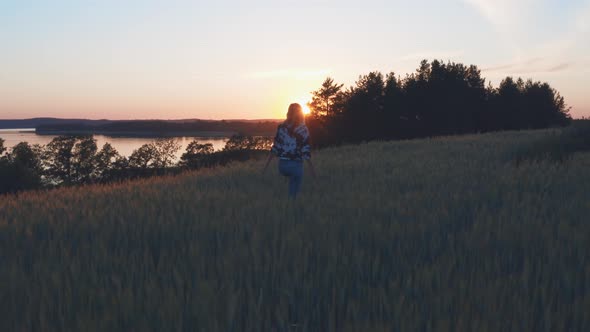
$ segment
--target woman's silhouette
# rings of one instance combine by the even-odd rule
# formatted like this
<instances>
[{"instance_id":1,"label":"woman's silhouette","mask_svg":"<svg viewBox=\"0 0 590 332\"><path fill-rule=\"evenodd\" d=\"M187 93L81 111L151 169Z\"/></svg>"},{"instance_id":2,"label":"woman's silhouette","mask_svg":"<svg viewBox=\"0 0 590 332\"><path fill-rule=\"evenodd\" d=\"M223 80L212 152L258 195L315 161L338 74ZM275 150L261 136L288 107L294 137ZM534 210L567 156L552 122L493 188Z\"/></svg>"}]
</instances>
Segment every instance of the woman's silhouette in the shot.
<instances>
[{"instance_id":1,"label":"woman's silhouette","mask_svg":"<svg viewBox=\"0 0 590 332\"><path fill-rule=\"evenodd\" d=\"M279 157L279 173L289 178L289 196L295 198L300 190L303 173L303 160L307 160L311 173L315 178L315 172L311 158L311 151L309 131L304 122L304 116L302 108L300 104L294 103L289 106L286 120L278 126L277 131L271 151L264 167L263 173L266 169L274 156Z\"/></svg>"}]
</instances>

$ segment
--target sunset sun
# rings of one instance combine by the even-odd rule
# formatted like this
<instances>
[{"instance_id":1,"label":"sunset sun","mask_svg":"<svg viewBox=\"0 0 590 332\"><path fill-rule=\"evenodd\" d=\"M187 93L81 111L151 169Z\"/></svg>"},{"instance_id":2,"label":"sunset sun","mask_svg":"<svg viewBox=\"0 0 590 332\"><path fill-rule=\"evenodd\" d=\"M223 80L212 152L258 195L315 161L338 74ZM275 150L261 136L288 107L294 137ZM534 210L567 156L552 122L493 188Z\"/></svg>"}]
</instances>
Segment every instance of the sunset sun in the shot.
<instances>
[{"instance_id":1,"label":"sunset sun","mask_svg":"<svg viewBox=\"0 0 590 332\"><path fill-rule=\"evenodd\" d=\"M308 103L309 101L305 99L299 99L298 103L301 105L302 109L304 114L307 115L311 113L311 111L308 105Z\"/></svg>"},{"instance_id":2,"label":"sunset sun","mask_svg":"<svg viewBox=\"0 0 590 332\"><path fill-rule=\"evenodd\" d=\"M302 104L303 113L306 115L310 114L311 110L309 108L306 104Z\"/></svg>"}]
</instances>

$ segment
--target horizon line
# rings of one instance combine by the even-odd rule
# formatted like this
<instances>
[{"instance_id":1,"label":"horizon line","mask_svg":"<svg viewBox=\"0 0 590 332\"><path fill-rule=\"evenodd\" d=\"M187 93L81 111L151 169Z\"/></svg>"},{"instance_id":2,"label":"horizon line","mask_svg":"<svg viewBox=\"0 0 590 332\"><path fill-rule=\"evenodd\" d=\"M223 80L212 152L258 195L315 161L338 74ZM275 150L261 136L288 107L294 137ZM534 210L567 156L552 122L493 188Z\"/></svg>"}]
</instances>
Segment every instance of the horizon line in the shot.
<instances>
[{"instance_id":1,"label":"horizon line","mask_svg":"<svg viewBox=\"0 0 590 332\"><path fill-rule=\"evenodd\" d=\"M44 120L70 120L93 121L266 121L285 120L282 118L255 118L249 119L245 118L221 119L199 118L171 118L167 119L161 118L143 118L118 119L96 118L76 118L54 117L31 117L29 118L0 118L0 121L17 121Z\"/></svg>"}]
</instances>

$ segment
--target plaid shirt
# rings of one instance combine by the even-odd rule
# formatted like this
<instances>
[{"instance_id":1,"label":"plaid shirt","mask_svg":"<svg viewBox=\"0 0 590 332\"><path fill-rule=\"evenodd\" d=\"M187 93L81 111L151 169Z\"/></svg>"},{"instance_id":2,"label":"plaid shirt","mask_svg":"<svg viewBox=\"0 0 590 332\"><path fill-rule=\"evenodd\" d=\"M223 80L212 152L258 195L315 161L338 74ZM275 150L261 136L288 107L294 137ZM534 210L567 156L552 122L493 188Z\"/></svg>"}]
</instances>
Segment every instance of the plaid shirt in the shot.
<instances>
[{"instance_id":1,"label":"plaid shirt","mask_svg":"<svg viewBox=\"0 0 590 332\"><path fill-rule=\"evenodd\" d=\"M306 159L307 160L311 158L311 154L310 137L308 129L303 123L296 128L292 129L290 124L285 123L278 125L277 131L271 151L275 155L283 159L298 160Z\"/></svg>"}]
</instances>

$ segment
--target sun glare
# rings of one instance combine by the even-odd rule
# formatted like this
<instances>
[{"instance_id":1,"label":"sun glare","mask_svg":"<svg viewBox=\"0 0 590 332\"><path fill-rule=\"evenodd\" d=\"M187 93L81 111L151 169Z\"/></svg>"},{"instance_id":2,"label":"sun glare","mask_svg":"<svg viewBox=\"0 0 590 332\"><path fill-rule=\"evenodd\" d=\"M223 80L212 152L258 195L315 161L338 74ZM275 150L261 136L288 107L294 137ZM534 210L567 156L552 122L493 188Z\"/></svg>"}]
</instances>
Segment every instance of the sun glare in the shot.
<instances>
[{"instance_id":1,"label":"sun glare","mask_svg":"<svg viewBox=\"0 0 590 332\"><path fill-rule=\"evenodd\" d=\"M302 106L303 112L306 116L307 115L311 113L311 111L307 104L310 102L304 99L301 99L297 102Z\"/></svg>"},{"instance_id":2,"label":"sun glare","mask_svg":"<svg viewBox=\"0 0 590 332\"><path fill-rule=\"evenodd\" d=\"M310 114L311 110L309 108L306 104L302 104L303 113L306 115Z\"/></svg>"}]
</instances>

